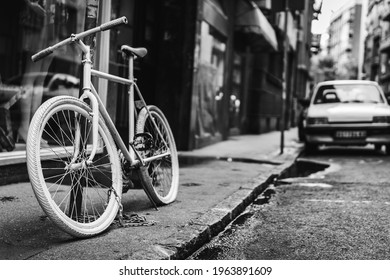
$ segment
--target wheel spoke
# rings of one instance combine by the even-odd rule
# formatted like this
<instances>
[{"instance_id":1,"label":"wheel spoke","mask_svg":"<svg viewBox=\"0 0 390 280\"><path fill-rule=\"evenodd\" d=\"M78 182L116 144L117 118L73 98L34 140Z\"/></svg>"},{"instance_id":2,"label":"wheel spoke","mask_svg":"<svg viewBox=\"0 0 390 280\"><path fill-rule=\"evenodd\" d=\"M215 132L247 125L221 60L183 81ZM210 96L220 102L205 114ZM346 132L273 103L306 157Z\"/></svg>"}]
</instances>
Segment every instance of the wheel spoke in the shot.
<instances>
[{"instance_id":1,"label":"wheel spoke","mask_svg":"<svg viewBox=\"0 0 390 280\"><path fill-rule=\"evenodd\" d=\"M52 221L62 229L73 235L81 237L95 235L107 228L115 217L119 205L112 197L112 189L117 193L121 193L122 187L121 178L121 166L115 145L107 127L100 120L98 130L98 151L91 164L86 164L91 151L92 127L90 109L82 102L71 97L56 97L49 100L46 110L39 108L30 126L35 136L30 139L27 144L29 156L28 161L29 174L38 174L30 178L34 191L43 209ZM77 151L74 143L78 143Z\"/></svg>"},{"instance_id":2,"label":"wheel spoke","mask_svg":"<svg viewBox=\"0 0 390 280\"><path fill-rule=\"evenodd\" d=\"M168 124L165 118L160 110L153 106L152 105L149 109L151 116L144 111L145 115L141 115L137 127L137 133L147 133L151 135L153 140L153 144L150 151L146 153L150 156L154 156L166 154L169 150L170 154L161 158L156 159L149 163L147 168L140 172L140 177L143 185L156 195L151 196L157 204L166 204L175 200L178 186L178 171L177 154L173 137ZM153 117L154 123L151 121Z\"/></svg>"}]
</instances>

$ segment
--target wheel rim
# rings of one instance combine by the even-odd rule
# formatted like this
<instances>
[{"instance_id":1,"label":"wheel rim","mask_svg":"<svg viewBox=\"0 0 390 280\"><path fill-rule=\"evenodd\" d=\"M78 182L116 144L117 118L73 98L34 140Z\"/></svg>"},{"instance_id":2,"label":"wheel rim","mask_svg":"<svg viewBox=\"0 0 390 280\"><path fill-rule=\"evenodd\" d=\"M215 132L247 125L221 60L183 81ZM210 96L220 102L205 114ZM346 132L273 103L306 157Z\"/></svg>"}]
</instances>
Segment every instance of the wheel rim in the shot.
<instances>
[{"instance_id":1,"label":"wheel rim","mask_svg":"<svg viewBox=\"0 0 390 280\"><path fill-rule=\"evenodd\" d=\"M48 211L44 211L51 217L51 208L68 226L73 227L76 231L83 230L87 233L96 231L100 231L108 226L107 222L112 222L108 216L112 214L112 209L116 209L115 195L110 187L115 179L114 160L110 155L114 152L109 144L107 136L99 125L99 142L101 146L91 165L73 170L67 167L73 158L73 147L75 139L75 123L81 124L82 145L87 148L87 152L80 152L75 162L82 162L89 157L88 151L91 141L92 129L89 114L75 105L72 109L66 109L70 107L65 105L56 107L43 121L39 136L37 146L39 157L37 168L42 185L42 189L50 205ZM44 209L49 207L45 204Z\"/></svg>"},{"instance_id":2,"label":"wheel rim","mask_svg":"<svg viewBox=\"0 0 390 280\"><path fill-rule=\"evenodd\" d=\"M156 194L161 200L166 201L171 200L171 196L176 196L174 184L176 184L175 179L177 177L175 173L176 171L177 160L175 151L171 151L170 155L155 160L148 164L147 171L150 178L150 182ZM170 143L169 132L165 128L164 122L159 115L151 111L152 116L163 137L163 140L148 116L145 124L144 131L151 134L153 139L153 144L151 150L147 151L149 156L156 156L167 152L167 145L173 145Z\"/></svg>"}]
</instances>

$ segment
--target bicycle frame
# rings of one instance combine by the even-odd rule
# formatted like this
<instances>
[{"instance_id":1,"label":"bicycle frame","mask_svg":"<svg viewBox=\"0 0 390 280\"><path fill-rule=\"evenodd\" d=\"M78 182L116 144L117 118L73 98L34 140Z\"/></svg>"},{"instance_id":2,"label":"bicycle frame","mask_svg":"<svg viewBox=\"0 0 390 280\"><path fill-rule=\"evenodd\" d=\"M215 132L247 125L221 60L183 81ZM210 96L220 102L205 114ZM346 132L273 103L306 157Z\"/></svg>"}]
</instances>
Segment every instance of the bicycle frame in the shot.
<instances>
[{"instance_id":1,"label":"bicycle frame","mask_svg":"<svg viewBox=\"0 0 390 280\"><path fill-rule=\"evenodd\" d=\"M150 114L146 103L134 79L133 69L134 57L132 56L129 57L129 77L128 79L92 69L92 64L90 51L90 47L86 45L80 40L74 40L74 43L80 47L83 53L83 57L82 61L83 67L83 84L81 100L89 99L91 103L92 113L92 151L87 161L76 163L77 158L80 145L80 137L75 137L79 140L75 144L75 149L73 158L68 166L69 169L75 169L80 168L91 163L98 149L98 126L99 116L102 116L118 147L132 167L139 166L143 166L149 162L170 155L170 151L161 154L146 158L142 158L133 145L133 141L135 134L135 112L134 93L136 92L146 110ZM91 76L102 78L129 86L129 147L127 148L110 117L98 93L94 87L91 80ZM152 123L158 132L161 138L165 141L159 129L153 119L151 118ZM76 127L76 135L80 135L80 126Z\"/></svg>"}]
</instances>

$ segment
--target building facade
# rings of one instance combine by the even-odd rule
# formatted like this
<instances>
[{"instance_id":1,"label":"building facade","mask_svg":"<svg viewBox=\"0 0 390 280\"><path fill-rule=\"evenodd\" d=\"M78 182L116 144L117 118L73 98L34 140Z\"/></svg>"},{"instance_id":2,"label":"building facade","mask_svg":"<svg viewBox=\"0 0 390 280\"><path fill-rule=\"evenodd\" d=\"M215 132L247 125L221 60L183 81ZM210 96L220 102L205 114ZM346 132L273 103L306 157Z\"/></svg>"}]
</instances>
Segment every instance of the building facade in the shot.
<instances>
[{"instance_id":1,"label":"building facade","mask_svg":"<svg viewBox=\"0 0 390 280\"><path fill-rule=\"evenodd\" d=\"M382 37L382 28L383 24L382 19L382 13L384 6L384 1L368 1L367 11L365 24L366 32L365 42L364 47L365 51L364 60L364 66L365 78L369 80L380 82L380 56L381 51L380 48Z\"/></svg>"},{"instance_id":2,"label":"building facade","mask_svg":"<svg viewBox=\"0 0 390 280\"><path fill-rule=\"evenodd\" d=\"M287 126L294 125L297 95L304 96L310 80L307 73L313 0L304 0L303 9L290 11L286 18L283 11L276 11L271 8L278 1L220 0L59 0L15 0L5 9L1 9L0 46L0 143L1 147L0 158L2 178L18 177L11 167L25 167L25 142L30 119L40 104L50 97L60 94L78 96L80 83L80 53L70 44L37 63L32 63L30 57L39 50L66 38L72 33L77 33L123 15L128 18L128 24L99 34L88 41L93 47L93 67L113 74L126 76L128 70L120 52L121 45L126 44L149 49L146 58L135 60L135 74L140 88L147 102L158 106L163 110L172 128L179 150L191 150L223 140L231 135L247 133L259 133L280 128L282 95L284 20L288 23L287 35L289 40L287 78ZM128 113L127 106L128 90L121 85L98 79L95 84L122 138L127 142Z\"/></svg>"},{"instance_id":3,"label":"building facade","mask_svg":"<svg viewBox=\"0 0 390 280\"><path fill-rule=\"evenodd\" d=\"M380 34L379 38L375 42L375 49L379 48L379 53L378 51L379 59L379 69L378 74L379 78L379 82L386 96L390 96L390 5L388 1L381 1L376 4L378 11L378 18L380 21L378 31Z\"/></svg>"},{"instance_id":4,"label":"building facade","mask_svg":"<svg viewBox=\"0 0 390 280\"><path fill-rule=\"evenodd\" d=\"M358 79L358 74L359 64L362 64L361 57L361 42L362 6L362 0L350 0L332 15L328 32L329 33L328 50L329 55L333 58L336 63L336 75L338 79Z\"/></svg>"},{"instance_id":5,"label":"building facade","mask_svg":"<svg viewBox=\"0 0 390 280\"><path fill-rule=\"evenodd\" d=\"M384 0L376 1L370 0L368 3L366 21L366 32L367 34L365 40L365 60L364 62L365 78L371 80L378 82L387 96L390 96L390 6L389 2Z\"/></svg>"},{"instance_id":6,"label":"building facade","mask_svg":"<svg viewBox=\"0 0 390 280\"><path fill-rule=\"evenodd\" d=\"M297 72L294 96L295 97L293 105L293 112L299 112L297 100L307 97L310 93L310 90L313 83L313 77L310 72L311 60L313 54L315 55L319 48L320 36L317 34L312 34L311 25L312 27L312 20L315 20L321 11L322 1L306 0L305 5L305 9L299 14L298 28L297 51ZM294 115L292 119L295 121L297 116Z\"/></svg>"}]
</instances>

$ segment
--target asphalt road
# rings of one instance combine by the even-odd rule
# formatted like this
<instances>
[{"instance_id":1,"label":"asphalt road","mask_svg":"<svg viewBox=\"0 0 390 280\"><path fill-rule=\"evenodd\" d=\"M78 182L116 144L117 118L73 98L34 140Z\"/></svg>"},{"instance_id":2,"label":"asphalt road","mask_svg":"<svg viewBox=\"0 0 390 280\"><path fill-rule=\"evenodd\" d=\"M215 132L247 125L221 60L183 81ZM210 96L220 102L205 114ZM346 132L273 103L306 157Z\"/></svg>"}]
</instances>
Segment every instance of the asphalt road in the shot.
<instances>
[{"instance_id":1,"label":"asphalt road","mask_svg":"<svg viewBox=\"0 0 390 280\"><path fill-rule=\"evenodd\" d=\"M316 167L327 167L310 175L300 172L289 178L280 179L266 194L259 197L222 233L210 243L193 255L190 259L252 259L275 260L385 260L390 259L390 186L389 182L390 170L390 158L383 153L374 151L372 147L358 148L350 147L346 148L325 148L312 155L305 155L301 159L304 163L308 160L322 163Z\"/></svg>"}]
</instances>

